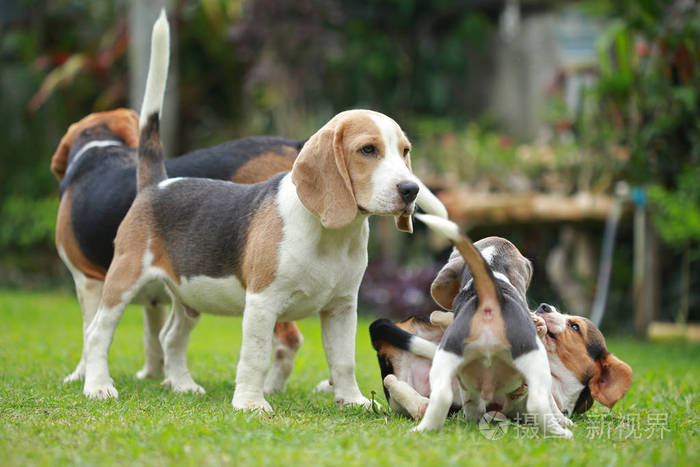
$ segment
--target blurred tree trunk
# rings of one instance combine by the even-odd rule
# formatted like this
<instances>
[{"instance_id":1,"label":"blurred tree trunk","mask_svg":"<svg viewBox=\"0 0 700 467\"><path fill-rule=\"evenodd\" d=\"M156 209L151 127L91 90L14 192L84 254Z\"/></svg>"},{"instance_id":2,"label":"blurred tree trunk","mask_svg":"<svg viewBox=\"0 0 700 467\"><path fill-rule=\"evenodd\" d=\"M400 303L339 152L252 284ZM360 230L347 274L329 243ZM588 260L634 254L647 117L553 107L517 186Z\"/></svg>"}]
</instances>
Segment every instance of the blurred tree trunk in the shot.
<instances>
[{"instance_id":1,"label":"blurred tree trunk","mask_svg":"<svg viewBox=\"0 0 700 467\"><path fill-rule=\"evenodd\" d=\"M165 7L170 25L171 38L170 43L171 48L169 72L162 116L161 137L163 141L166 156L171 157L179 153L178 143L176 137L178 114L178 85L177 40L177 22L173 14L173 2L166 0L128 0L129 16L130 43L129 50L129 98L131 107L139 112L144 92L150 54L150 44L152 27L160 12L161 8Z\"/></svg>"}]
</instances>

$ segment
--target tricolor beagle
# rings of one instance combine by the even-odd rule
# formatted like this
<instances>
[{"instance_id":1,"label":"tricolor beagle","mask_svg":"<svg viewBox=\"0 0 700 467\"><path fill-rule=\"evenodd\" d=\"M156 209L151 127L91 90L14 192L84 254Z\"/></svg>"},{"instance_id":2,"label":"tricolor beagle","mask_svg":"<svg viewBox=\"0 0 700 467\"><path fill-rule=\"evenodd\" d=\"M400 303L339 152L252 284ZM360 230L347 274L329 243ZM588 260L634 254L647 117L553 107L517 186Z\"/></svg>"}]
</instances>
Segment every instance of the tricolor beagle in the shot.
<instances>
[{"instance_id":1,"label":"tricolor beagle","mask_svg":"<svg viewBox=\"0 0 700 467\"><path fill-rule=\"evenodd\" d=\"M108 371L107 356L113 333L126 305L152 283L166 284L175 308L161 334L166 382L183 390L201 390L191 377L186 365L186 344L200 312L228 315L243 315L243 339L233 400L234 408L272 410L263 395L263 381L268 365L272 331L276 321L290 321L320 313L324 346L337 402L366 405L370 402L360 393L354 374L357 291L367 263L368 216L372 214L397 216L400 227L408 228L420 185L410 169L410 143L397 123L383 114L365 110L346 111L335 116L305 143L291 171L254 185L242 185L212 180L189 178L166 178L158 127L164 80L149 79L141 115L137 195L117 233L114 257L107 273L100 303L87 337L85 395L96 398L118 396ZM167 31L167 22L161 17L154 28L154 45ZM155 69L153 76L165 77L165 71ZM167 48L154 46L157 52Z\"/></svg>"},{"instance_id":2,"label":"tricolor beagle","mask_svg":"<svg viewBox=\"0 0 700 467\"><path fill-rule=\"evenodd\" d=\"M119 225L136 195L136 168L138 136L138 118L135 112L125 109L91 114L71 126L61 141L52 159L51 169L60 182L59 192L60 200L56 230L56 245L59 255L72 274L82 311L84 333L96 312L106 273L113 255L113 241ZM239 183L257 183L283 171L290 170L303 142L279 137L250 137L191 152L176 159L166 161L167 172L175 177L187 176L229 180ZM138 378L162 376L163 356L158 334L165 319L169 297L163 288L152 288L141 296L139 302L144 304L144 334L145 364L137 374ZM276 324L274 337L278 343L271 375L292 367L294 356L303 339L294 322ZM85 371L84 354L75 370L63 380L67 382L83 379ZM279 384L268 386L269 390L280 389Z\"/></svg>"},{"instance_id":3,"label":"tricolor beagle","mask_svg":"<svg viewBox=\"0 0 700 467\"><path fill-rule=\"evenodd\" d=\"M512 394L526 383L528 392L524 399L524 412L532 416L543 431L550 435L570 438L572 434L567 428L572 422L560 412L552 396L552 378L544 345L538 337L527 305L525 293L531 273L531 265L511 243L501 239L500 243L485 243L481 252L448 220L426 215L416 215L430 227L445 235L455 243L456 248L447 264L440 272L431 286L431 293L438 304L449 310L455 309L454 320L445 331L436 350L429 373L430 398L425 413L415 431L436 430L442 426L450 408L454 404L456 385L464 414L470 419L477 420L485 413L487 406L496 403L506 404L502 396ZM516 274L513 269L522 270Z\"/></svg>"}]
</instances>

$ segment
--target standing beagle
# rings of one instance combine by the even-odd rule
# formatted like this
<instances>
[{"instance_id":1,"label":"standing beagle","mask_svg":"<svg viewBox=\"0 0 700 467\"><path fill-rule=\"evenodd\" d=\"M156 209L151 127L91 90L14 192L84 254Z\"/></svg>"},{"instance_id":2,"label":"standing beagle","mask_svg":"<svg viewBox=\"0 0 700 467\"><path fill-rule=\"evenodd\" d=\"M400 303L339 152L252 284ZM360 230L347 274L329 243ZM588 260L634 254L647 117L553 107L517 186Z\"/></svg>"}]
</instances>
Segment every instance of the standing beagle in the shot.
<instances>
[{"instance_id":1,"label":"standing beagle","mask_svg":"<svg viewBox=\"0 0 700 467\"><path fill-rule=\"evenodd\" d=\"M533 416L544 433L569 438L573 435L567 428L572 422L560 412L552 396L552 378L545 348L537 333L528 309L525 294L527 283L520 280L513 282L509 277L508 264L498 261L491 265L489 259L498 253L496 247L486 248L480 252L450 221L427 215L416 215L431 228L445 235L455 243L456 249L448 263L438 275L430 289L434 299L444 308L455 311L454 320L446 330L440 341L429 372L430 397L426 412L415 431L436 430L442 426L455 397L454 390L455 380L459 381L458 388L464 412L469 419L478 420L490 404L498 400L498 395L514 393L526 383L525 412Z\"/></svg>"},{"instance_id":2,"label":"standing beagle","mask_svg":"<svg viewBox=\"0 0 700 467\"><path fill-rule=\"evenodd\" d=\"M93 113L72 125L61 141L52 159L51 169L60 182L59 191L60 200L56 229L56 246L60 257L72 275L81 307L84 334L96 312L106 273L113 256L113 242L119 224L128 210L136 194L136 146L138 142L138 116L132 110L118 109L113 111ZM167 172L173 176L192 176L226 180L242 183L256 183L284 171L290 170L303 142L279 137L249 137L209 148L198 150L166 162ZM136 374L139 379L162 376L163 353L157 337L166 316L169 297L163 288L154 288L142 296L141 302L144 306L144 339L145 361L143 368ZM296 351L304 340L294 322L278 324L275 328L276 351L267 391L282 389L284 377L291 369ZM64 383L84 379L85 361L84 354L74 371L65 378Z\"/></svg>"},{"instance_id":3,"label":"standing beagle","mask_svg":"<svg viewBox=\"0 0 700 467\"><path fill-rule=\"evenodd\" d=\"M263 382L268 365L272 331L277 321L291 321L320 313L323 341L336 399L339 403L369 405L369 401L359 392L354 373L357 292L367 263L368 216L372 214L397 216L398 227L408 229L420 185L410 169L410 143L397 123L381 113L364 110L345 111L335 116L305 143L291 171L254 185L242 185L213 180L189 178L167 178L159 135L159 116L168 65L153 55L141 117L137 182L138 194L117 232L114 257L108 271L97 313L87 335L85 395L96 398L117 397L117 393L108 371L107 354L117 324L126 305L154 284L165 284L173 302L173 311L161 334L166 382L179 390L202 391L191 377L186 365L186 347L189 335L201 312L228 315L243 315L243 338L232 406L245 410L272 410L263 395ZM154 27L154 44L167 39L167 22L162 16ZM168 48L153 46L157 52Z\"/></svg>"}]
</instances>

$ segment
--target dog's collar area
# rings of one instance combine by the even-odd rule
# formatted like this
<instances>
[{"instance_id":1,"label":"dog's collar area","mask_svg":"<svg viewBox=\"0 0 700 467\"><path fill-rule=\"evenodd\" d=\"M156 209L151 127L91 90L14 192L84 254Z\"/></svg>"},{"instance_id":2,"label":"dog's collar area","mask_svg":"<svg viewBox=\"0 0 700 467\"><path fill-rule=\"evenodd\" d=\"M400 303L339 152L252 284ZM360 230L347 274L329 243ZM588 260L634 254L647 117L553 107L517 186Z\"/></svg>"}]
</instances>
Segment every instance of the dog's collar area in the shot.
<instances>
[{"instance_id":1,"label":"dog's collar area","mask_svg":"<svg viewBox=\"0 0 700 467\"><path fill-rule=\"evenodd\" d=\"M77 161L88 151L95 148L101 148L113 146L121 146L125 144L121 141L115 140L97 140L86 143L75 155L69 163L69 167Z\"/></svg>"}]
</instances>

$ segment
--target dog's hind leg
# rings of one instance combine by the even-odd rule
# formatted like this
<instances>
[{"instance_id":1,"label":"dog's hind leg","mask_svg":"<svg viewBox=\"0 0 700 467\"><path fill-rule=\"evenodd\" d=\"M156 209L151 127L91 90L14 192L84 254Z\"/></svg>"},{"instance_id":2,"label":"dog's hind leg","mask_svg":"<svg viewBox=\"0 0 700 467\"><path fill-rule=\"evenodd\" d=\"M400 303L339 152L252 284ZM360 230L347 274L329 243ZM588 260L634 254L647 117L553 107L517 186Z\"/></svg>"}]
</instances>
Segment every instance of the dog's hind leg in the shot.
<instances>
[{"instance_id":1,"label":"dog's hind leg","mask_svg":"<svg viewBox=\"0 0 700 467\"><path fill-rule=\"evenodd\" d=\"M131 302L143 284L158 278L155 274L150 274L146 271L153 257L146 244L140 255L136 254L137 249L133 247L138 244L134 238L131 249L122 249L117 243L117 250L106 276L101 299L95 316L87 330L85 353L86 372L83 392L88 397L101 399L118 397L117 391L109 374L108 361L108 355L115 331L127 304Z\"/></svg>"},{"instance_id":2,"label":"dog's hind leg","mask_svg":"<svg viewBox=\"0 0 700 467\"><path fill-rule=\"evenodd\" d=\"M278 391L283 391L293 368L296 353L303 343L303 336L294 322L286 322L275 324L273 340L274 344L272 362L271 368L267 375L264 385L264 393L269 394Z\"/></svg>"},{"instance_id":3,"label":"dog's hind leg","mask_svg":"<svg viewBox=\"0 0 700 467\"><path fill-rule=\"evenodd\" d=\"M166 324L161 332L160 339L164 354L164 365L165 379L162 384L170 388L175 392L190 392L204 394L205 390L193 380L187 366L186 352L190 334L200 318L200 314L188 308L173 296L173 310Z\"/></svg>"},{"instance_id":4,"label":"dog's hind leg","mask_svg":"<svg viewBox=\"0 0 700 467\"><path fill-rule=\"evenodd\" d=\"M428 404L429 399L421 395L411 386L407 383L398 379L395 375L389 374L384 378L383 383L389 393L390 397L389 403L392 410L409 415L415 420L419 420L424 414Z\"/></svg>"},{"instance_id":5,"label":"dog's hind leg","mask_svg":"<svg viewBox=\"0 0 700 467\"><path fill-rule=\"evenodd\" d=\"M102 280L93 279L86 276L79 271L73 271L73 276L77 294L82 313L82 325L83 343L80 361L73 372L64 378L63 382L66 383L84 379L85 373L87 330L96 314L104 283Z\"/></svg>"},{"instance_id":6,"label":"dog's hind leg","mask_svg":"<svg viewBox=\"0 0 700 467\"><path fill-rule=\"evenodd\" d=\"M513 360L514 365L522 374L528 387L526 409L528 414L534 415L544 435L549 435L567 438L572 438L572 433L560 424L557 413L561 414L556 406L552 407L551 378L549 363L542 343L538 339L538 348L519 356Z\"/></svg>"},{"instance_id":7,"label":"dog's hind leg","mask_svg":"<svg viewBox=\"0 0 700 467\"><path fill-rule=\"evenodd\" d=\"M159 378L163 376L163 368L164 356L162 347L159 338L159 334L164 324L167 313L167 304L154 302L144 307L143 312L144 333L143 337L145 360L143 368L135 374L138 379L153 378Z\"/></svg>"},{"instance_id":8,"label":"dog's hind leg","mask_svg":"<svg viewBox=\"0 0 700 467\"><path fill-rule=\"evenodd\" d=\"M440 429L444 423L453 400L453 391L452 384L462 359L461 357L451 352L440 349L436 352L430 372L430 382L431 392L427 409L419 425L411 431L427 431Z\"/></svg>"}]
</instances>

